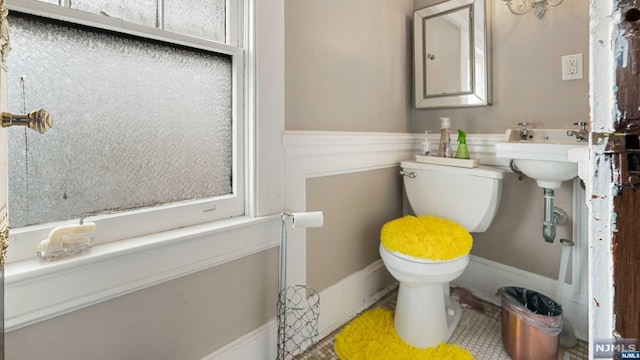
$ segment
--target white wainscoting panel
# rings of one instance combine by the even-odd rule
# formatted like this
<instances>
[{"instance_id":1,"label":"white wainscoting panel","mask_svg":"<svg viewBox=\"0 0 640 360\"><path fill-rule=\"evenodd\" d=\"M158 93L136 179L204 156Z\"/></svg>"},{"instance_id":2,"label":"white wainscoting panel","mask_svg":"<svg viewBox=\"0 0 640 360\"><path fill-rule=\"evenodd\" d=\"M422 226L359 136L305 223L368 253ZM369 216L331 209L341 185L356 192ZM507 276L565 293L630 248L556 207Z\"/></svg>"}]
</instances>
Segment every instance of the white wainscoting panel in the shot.
<instances>
[{"instance_id":1,"label":"white wainscoting panel","mask_svg":"<svg viewBox=\"0 0 640 360\"><path fill-rule=\"evenodd\" d=\"M283 137L285 157L285 207L292 211L309 211L321 209L306 209L306 180L311 178L373 170L399 166L400 160L415 159L415 154L420 152L423 134L391 133L324 132L312 131L286 131ZM291 233L291 239L288 246L288 259L287 278L288 284L306 284L306 235L304 231ZM467 137L469 150L473 157L479 158L483 164L508 167L508 160L495 158L494 144L503 139L503 134L469 134ZM432 150L437 152L438 134L429 134Z\"/></svg>"}]
</instances>

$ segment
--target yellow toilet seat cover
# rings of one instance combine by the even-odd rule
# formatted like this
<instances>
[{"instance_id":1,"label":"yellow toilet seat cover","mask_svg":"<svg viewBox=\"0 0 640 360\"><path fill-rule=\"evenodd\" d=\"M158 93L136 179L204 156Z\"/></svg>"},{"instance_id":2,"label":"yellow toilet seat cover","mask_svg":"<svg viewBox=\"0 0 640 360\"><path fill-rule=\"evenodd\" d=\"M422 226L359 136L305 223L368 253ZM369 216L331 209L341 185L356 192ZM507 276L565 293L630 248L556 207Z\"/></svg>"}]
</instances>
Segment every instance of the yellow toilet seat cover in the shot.
<instances>
[{"instance_id":1,"label":"yellow toilet seat cover","mask_svg":"<svg viewBox=\"0 0 640 360\"><path fill-rule=\"evenodd\" d=\"M381 228L381 242L385 248L391 252L397 252L417 258L433 260L450 260L468 254L471 249L473 240L471 235L464 227L450 220L426 215L416 217L409 215L388 222Z\"/></svg>"}]
</instances>

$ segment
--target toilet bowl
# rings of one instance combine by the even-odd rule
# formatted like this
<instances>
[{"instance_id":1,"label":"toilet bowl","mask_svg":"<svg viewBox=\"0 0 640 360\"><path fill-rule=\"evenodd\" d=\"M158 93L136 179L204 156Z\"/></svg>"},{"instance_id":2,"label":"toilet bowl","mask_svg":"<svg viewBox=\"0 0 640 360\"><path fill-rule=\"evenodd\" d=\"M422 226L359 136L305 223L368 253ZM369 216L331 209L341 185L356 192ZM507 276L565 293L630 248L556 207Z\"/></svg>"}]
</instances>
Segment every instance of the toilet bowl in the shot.
<instances>
[{"instance_id":1,"label":"toilet bowl","mask_svg":"<svg viewBox=\"0 0 640 360\"><path fill-rule=\"evenodd\" d=\"M469 262L469 253L462 254L455 258L443 260L434 260L414 257L401 250L389 251L381 242L379 248L380 255L388 271L400 283L394 318L394 327L399 337L412 346L420 348L432 347L448 340L456 327L461 315L460 303L449 299L449 283L461 275ZM410 206L417 215L431 215L456 222L470 232L481 232L486 231L496 214L500 200L503 174L502 170L484 166L468 169L406 161L401 163L405 189Z\"/></svg>"},{"instance_id":2,"label":"toilet bowl","mask_svg":"<svg viewBox=\"0 0 640 360\"><path fill-rule=\"evenodd\" d=\"M461 275L469 261L469 253L449 261L432 261L416 258L396 252L390 252L380 243L380 254L387 269L394 278L401 283L396 304L396 309L394 317L394 327L398 335L407 343L416 347L423 348L435 346L439 343L447 340L453 332L461 315L459 304L448 299L448 290L449 282Z\"/></svg>"}]
</instances>

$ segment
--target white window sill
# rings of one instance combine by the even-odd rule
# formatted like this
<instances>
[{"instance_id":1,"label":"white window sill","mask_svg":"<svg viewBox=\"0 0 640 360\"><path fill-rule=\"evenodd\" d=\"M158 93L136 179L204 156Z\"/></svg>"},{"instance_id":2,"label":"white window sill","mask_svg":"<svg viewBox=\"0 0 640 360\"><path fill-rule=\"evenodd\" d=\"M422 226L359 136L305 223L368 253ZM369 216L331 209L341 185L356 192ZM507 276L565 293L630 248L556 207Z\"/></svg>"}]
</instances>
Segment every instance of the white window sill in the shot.
<instances>
[{"instance_id":1,"label":"white window sill","mask_svg":"<svg viewBox=\"0 0 640 360\"><path fill-rule=\"evenodd\" d=\"M95 246L89 252L50 262L41 262L35 259L8 264L5 268L5 331L10 331L70 312L166 281L211 267L277 246L280 240L280 216L270 216L258 218L242 217L233 218Z\"/></svg>"}]
</instances>

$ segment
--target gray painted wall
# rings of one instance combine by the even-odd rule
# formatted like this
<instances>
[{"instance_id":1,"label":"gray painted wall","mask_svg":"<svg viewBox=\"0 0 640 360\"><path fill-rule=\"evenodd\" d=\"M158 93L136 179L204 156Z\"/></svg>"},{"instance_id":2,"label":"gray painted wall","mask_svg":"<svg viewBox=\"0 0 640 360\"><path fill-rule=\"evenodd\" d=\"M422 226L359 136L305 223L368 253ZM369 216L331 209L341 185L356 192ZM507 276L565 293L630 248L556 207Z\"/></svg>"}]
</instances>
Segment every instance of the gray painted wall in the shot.
<instances>
[{"instance_id":1,"label":"gray painted wall","mask_svg":"<svg viewBox=\"0 0 640 360\"><path fill-rule=\"evenodd\" d=\"M315 178L307 180L307 205L309 209L322 209L326 215L323 228L307 229L307 283L316 290L320 291L338 282L348 276L364 268L379 258L378 250L380 229L383 224L402 215L402 178L398 176L399 168L386 169L335 176Z\"/></svg>"},{"instance_id":2,"label":"gray painted wall","mask_svg":"<svg viewBox=\"0 0 640 360\"><path fill-rule=\"evenodd\" d=\"M566 224L557 226L556 241L552 244L545 242L542 236L542 223L544 215L543 190L537 186L533 180L526 178L522 181L518 181L518 176L513 173L509 173L503 182L502 200L496 217L485 233L472 233L474 241L471 254L527 271L551 278L558 278L559 264L562 246L559 242L560 238L572 239L572 182L565 182L561 188L555 191L554 205L568 213L569 220Z\"/></svg>"},{"instance_id":3,"label":"gray painted wall","mask_svg":"<svg viewBox=\"0 0 640 360\"><path fill-rule=\"evenodd\" d=\"M378 132L406 132L410 129L411 111L411 57L410 38L413 8L412 0L344 0L319 1L315 0L285 0L285 129L291 130L373 131Z\"/></svg>"}]
</instances>

